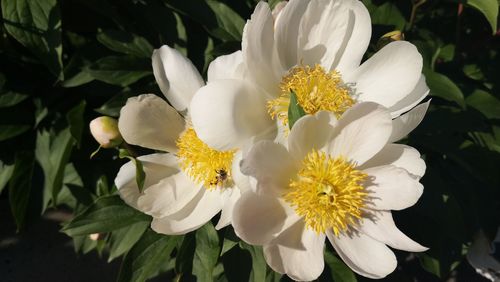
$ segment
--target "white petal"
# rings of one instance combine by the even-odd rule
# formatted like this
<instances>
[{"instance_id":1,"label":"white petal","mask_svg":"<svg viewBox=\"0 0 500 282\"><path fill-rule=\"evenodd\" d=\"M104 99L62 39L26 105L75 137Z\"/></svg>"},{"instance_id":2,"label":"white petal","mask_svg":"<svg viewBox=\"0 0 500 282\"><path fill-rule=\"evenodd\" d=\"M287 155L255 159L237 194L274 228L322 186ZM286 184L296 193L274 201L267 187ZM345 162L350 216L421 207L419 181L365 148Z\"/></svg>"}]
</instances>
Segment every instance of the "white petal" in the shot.
<instances>
[{"instance_id":1,"label":"white petal","mask_svg":"<svg viewBox=\"0 0 500 282\"><path fill-rule=\"evenodd\" d=\"M379 153L358 168L363 169L379 166L390 165L404 169L413 175L420 178L424 175L426 169L426 165L424 161L420 156L420 153L415 149L409 146L401 144L387 144Z\"/></svg>"},{"instance_id":2,"label":"white petal","mask_svg":"<svg viewBox=\"0 0 500 282\"><path fill-rule=\"evenodd\" d=\"M242 53L241 51L237 51L231 54L220 56L210 63L207 73L207 79L208 83L212 82L219 79L239 79L244 77L245 71L245 67L243 63Z\"/></svg>"},{"instance_id":3,"label":"white petal","mask_svg":"<svg viewBox=\"0 0 500 282\"><path fill-rule=\"evenodd\" d=\"M399 117L393 120L393 130L391 136L389 140L391 142L395 142L405 137L418 126L423 119L430 104L430 99L429 101L418 106L413 109L407 113L402 115Z\"/></svg>"},{"instance_id":4,"label":"white petal","mask_svg":"<svg viewBox=\"0 0 500 282\"><path fill-rule=\"evenodd\" d=\"M190 108L192 122L195 130L199 138L208 145L218 150L225 150L239 148L251 137L267 131L275 126L266 109L266 102L265 97L259 94L253 87L241 80L217 80L201 88L193 98Z\"/></svg>"},{"instance_id":5,"label":"white petal","mask_svg":"<svg viewBox=\"0 0 500 282\"><path fill-rule=\"evenodd\" d=\"M177 158L172 154L153 154L149 155L145 155L138 158L142 163L144 171L146 175L145 177L144 188L146 190L150 187L156 184L162 180L175 174L179 173L180 170L177 164ZM135 208L138 209L137 201L142 194L139 191L136 180L136 169L133 162L129 161L121 167L114 181L115 184L119 192L120 196L126 203Z\"/></svg>"},{"instance_id":6,"label":"white petal","mask_svg":"<svg viewBox=\"0 0 500 282\"><path fill-rule=\"evenodd\" d=\"M363 220L359 229L362 232L376 240L396 249L414 252L422 252L427 250L428 248L422 246L411 239L398 229L395 224L390 211L378 211L373 213L371 218Z\"/></svg>"},{"instance_id":7,"label":"white petal","mask_svg":"<svg viewBox=\"0 0 500 282\"><path fill-rule=\"evenodd\" d=\"M234 182L237 187L237 189L241 191L241 193L243 193L251 190L250 177L242 173L240 168L240 164L242 160L243 154L242 150L240 150L235 153L235 155L233 159L231 170L232 175L231 175Z\"/></svg>"},{"instance_id":8,"label":"white petal","mask_svg":"<svg viewBox=\"0 0 500 282\"><path fill-rule=\"evenodd\" d=\"M249 74L254 81L256 83L273 95L277 95L279 90L279 83L281 79L280 73L281 71L274 66L278 63L274 42L274 24L272 14L268 5L266 2L259 2L256 7L250 19L247 23L244 28L242 39L242 44L243 60L248 69Z\"/></svg>"},{"instance_id":9,"label":"white petal","mask_svg":"<svg viewBox=\"0 0 500 282\"><path fill-rule=\"evenodd\" d=\"M430 90L427 85L425 80L425 76L422 74L417 84L413 90L406 96L388 109L391 113L391 117L395 118L399 116L403 113L406 112L414 107L419 103L429 94Z\"/></svg>"},{"instance_id":10,"label":"white petal","mask_svg":"<svg viewBox=\"0 0 500 282\"><path fill-rule=\"evenodd\" d=\"M215 227L218 230L223 228L231 224L234 207L237 201L241 196L240 189L237 188L239 187L232 187L227 189L227 190L223 192L223 205L219 221Z\"/></svg>"},{"instance_id":11,"label":"white petal","mask_svg":"<svg viewBox=\"0 0 500 282\"><path fill-rule=\"evenodd\" d=\"M355 83L355 89L359 101L370 101L378 103L386 107L391 107L408 95L415 87L420 79L422 67L422 57L414 45L405 41L396 41L387 45L375 54L352 73L347 74L343 77L346 82Z\"/></svg>"},{"instance_id":12,"label":"white petal","mask_svg":"<svg viewBox=\"0 0 500 282\"><path fill-rule=\"evenodd\" d=\"M353 1L349 0L341 1L317 0L310 2L304 14L300 23L298 39L298 62L302 62L307 65L321 64L325 69L330 70L332 66L338 62L353 30L355 20L355 16L351 9Z\"/></svg>"},{"instance_id":13,"label":"white petal","mask_svg":"<svg viewBox=\"0 0 500 282\"><path fill-rule=\"evenodd\" d=\"M326 143L330 140L333 132L334 126L337 122L336 118L332 113L325 111L321 111L313 115L307 115L300 118L293 126L288 138L288 146L291 156L300 161L309 153L314 149L318 150L324 147Z\"/></svg>"},{"instance_id":14,"label":"white petal","mask_svg":"<svg viewBox=\"0 0 500 282\"><path fill-rule=\"evenodd\" d=\"M387 166L383 166L371 168L364 170L372 179L365 185L370 194L369 207L379 210L399 210L407 208L415 204L423 193L423 186L404 169L398 168L394 166L388 165Z\"/></svg>"},{"instance_id":15,"label":"white petal","mask_svg":"<svg viewBox=\"0 0 500 282\"><path fill-rule=\"evenodd\" d=\"M232 225L233 225L235 232L241 239L248 243L256 245L263 245L271 242L282 229L287 219L287 213L285 208L277 198L264 195L258 195L252 192L245 192L236 203L234 208Z\"/></svg>"},{"instance_id":16,"label":"white petal","mask_svg":"<svg viewBox=\"0 0 500 282\"><path fill-rule=\"evenodd\" d=\"M165 151L173 152L177 151L176 140L185 128L185 123L183 118L179 115L177 111L160 98L152 94L146 94L135 97L129 98L126 104L121 110L118 125L120 132L127 143L140 146L147 148Z\"/></svg>"},{"instance_id":17,"label":"white petal","mask_svg":"<svg viewBox=\"0 0 500 282\"><path fill-rule=\"evenodd\" d=\"M199 192L200 189L204 189L201 185L195 184L184 172L180 171L179 173L172 175L161 180L161 181L145 190L143 195L138 199L138 206L141 211L154 217L162 217L170 215L177 212L187 205Z\"/></svg>"},{"instance_id":18,"label":"white petal","mask_svg":"<svg viewBox=\"0 0 500 282\"><path fill-rule=\"evenodd\" d=\"M350 268L357 273L366 277L377 279L383 278L394 271L397 265L397 261L394 254L385 244L375 240L365 234L359 233L353 233L348 235L344 234L340 234L338 237L334 235L332 231L327 231L327 235L337 253Z\"/></svg>"},{"instance_id":19,"label":"white petal","mask_svg":"<svg viewBox=\"0 0 500 282\"><path fill-rule=\"evenodd\" d=\"M286 5L281 12L279 16L279 21L277 20L275 24L275 39L277 51L281 65L283 69L289 69L298 64L299 62L297 56L298 41L297 39L299 30L300 20L306 10L309 0L291 0Z\"/></svg>"},{"instance_id":20,"label":"white petal","mask_svg":"<svg viewBox=\"0 0 500 282\"><path fill-rule=\"evenodd\" d=\"M348 30L341 49L339 51L339 55L336 56L336 60L330 69L335 69L342 74L351 72L358 68L365 52L369 44L371 36L371 19L368 11L361 1L347 1L346 4L351 4L350 16L350 20L353 20L352 28Z\"/></svg>"},{"instance_id":21,"label":"white petal","mask_svg":"<svg viewBox=\"0 0 500 282\"><path fill-rule=\"evenodd\" d=\"M317 279L323 271L324 267L324 262L323 255L325 236L324 234L316 234L313 230L305 229L302 233L302 241L304 248L302 249L296 249L287 247L280 245L268 245L264 246L264 254L266 261L273 270L282 274L286 274L291 278L298 281L309 281Z\"/></svg>"},{"instance_id":22,"label":"white petal","mask_svg":"<svg viewBox=\"0 0 500 282\"><path fill-rule=\"evenodd\" d=\"M271 194L277 196L282 195L289 183L291 177L297 170L298 161L296 163L284 146L266 140L258 142L250 151L245 159L241 163L240 167L243 174L254 177L258 181L255 192L261 194Z\"/></svg>"},{"instance_id":23,"label":"white petal","mask_svg":"<svg viewBox=\"0 0 500 282\"><path fill-rule=\"evenodd\" d=\"M361 165L376 154L385 146L392 131L392 121L390 116L385 108L377 104L376 103L361 103L357 104L345 112L339 120L333 134L334 138L331 144L326 149L332 157L342 156L357 163L357 165Z\"/></svg>"},{"instance_id":24,"label":"white petal","mask_svg":"<svg viewBox=\"0 0 500 282\"><path fill-rule=\"evenodd\" d=\"M166 45L165 45L158 49L154 50L152 57L152 65L155 78L161 90L168 100L177 110L182 111L187 108L192 97L198 89L204 85L204 82L201 76L190 60L182 55L180 52Z\"/></svg>"},{"instance_id":25,"label":"white petal","mask_svg":"<svg viewBox=\"0 0 500 282\"><path fill-rule=\"evenodd\" d=\"M198 195L182 209L178 212L172 215L161 218L154 218L151 224L151 228L156 232L169 235L174 235L185 234L200 227L206 223L222 209L222 194L216 189L212 191L204 189L200 189Z\"/></svg>"}]
</instances>

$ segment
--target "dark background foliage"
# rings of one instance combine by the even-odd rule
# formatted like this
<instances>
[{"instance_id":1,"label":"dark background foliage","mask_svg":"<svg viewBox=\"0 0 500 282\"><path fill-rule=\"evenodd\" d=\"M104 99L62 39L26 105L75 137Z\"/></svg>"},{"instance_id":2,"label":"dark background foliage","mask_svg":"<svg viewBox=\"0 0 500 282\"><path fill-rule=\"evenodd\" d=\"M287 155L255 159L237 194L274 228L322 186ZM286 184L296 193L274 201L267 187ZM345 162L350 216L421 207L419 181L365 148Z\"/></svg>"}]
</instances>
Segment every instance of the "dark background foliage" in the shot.
<instances>
[{"instance_id":1,"label":"dark background foliage","mask_svg":"<svg viewBox=\"0 0 500 282\"><path fill-rule=\"evenodd\" d=\"M288 280L266 268L261 249L239 242L230 227L217 233L211 223L185 236L161 236L148 229L150 218L125 205L116 194L112 181L122 162L116 150L101 150L92 160L88 157L98 146L89 133L88 122L99 115L116 117L128 97L144 93L160 93L152 75L151 60L152 50L164 44L174 46L191 59L201 73L205 74L208 64L213 58L239 49L243 25L257 3L253 0L1 0L2 19L0 47L0 201L11 213L1 213L1 234L13 232L14 226L3 222L14 222L20 237L25 238L39 222L42 214L59 211L75 215L63 220L62 239L71 237L81 260L96 252L105 260L121 261L121 271L113 275L120 281L143 281L162 273L164 279L212 281L269 281ZM406 234L431 249L421 254L398 253L399 268L386 279L392 281L436 281L452 279L459 281L481 281L465 258L469 246L480 228L492 239L500 223L500 121L499 62L500 33L497 29L498 0L363 0L370 12L374 27L367 58L385 42L379 38L392 30L403 30L405 39L417 45L424 58L424 72L431 90L432 103L424 122L404 141L420 151L427 162L427 171L422 181L426 190L416 206L394 214L396 222ZM351 272L329 248L325 253L326 268L320 280L347 281L366 280ZM98 241L88 238L91 233L101 233ZM278 1L270 1L271 7Z\"/></svg>"}]
</instances>

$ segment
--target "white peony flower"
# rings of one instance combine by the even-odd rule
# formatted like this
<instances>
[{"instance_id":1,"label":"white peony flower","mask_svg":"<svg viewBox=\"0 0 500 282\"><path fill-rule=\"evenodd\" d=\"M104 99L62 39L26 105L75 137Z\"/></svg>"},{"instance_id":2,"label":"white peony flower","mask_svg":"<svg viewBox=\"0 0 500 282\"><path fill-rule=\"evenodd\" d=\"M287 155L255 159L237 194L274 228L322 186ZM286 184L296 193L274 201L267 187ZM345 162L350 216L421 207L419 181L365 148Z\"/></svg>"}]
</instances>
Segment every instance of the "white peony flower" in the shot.
<instances>
[{"instance_id":1,"label":"white peony flower","mask_svg":"<svg viewBox=\"0 0 500 282\"><path fill-rule=\"evenodd\" d=\"M426 251L424 247L407 237L396 227L390 211L405 209L415 204L423 192L423 187L419 182L425 171L426 166L419 153L411 147L390 142L393 127L390 112L384 107L372 102L364 102L347 109L339 120L332 112L320 111L314 115L304 116L295 123L288 137L288 147L266 140L258 142L250 151L241 164L242 173L252 176L254 191L245 192L237 202L233 212L233 226L237 235L248 243L263 246L266 261L276 272L283 273L296 280L314 280L322 273L324 266L323 254L325 238L329 240L338 254L350 268L361 275L371 278L383 278L394 270L397 264L396 257L389 247L409 251Z\"/></svg>"},{"instance_id":2,"label":"white peony flower","mask_svg":"<svg viewBox=\"0 0 500 282\"><path fill-rule=\"evenodd\" d=\"M131 161L122 166L115 180L116 185L123 200L133 207L153 217L151 228L157 232L167 234L183 234L196 229L204 224L222 210L221 216L216 228L219 229L230 224L233 205L240 195L240 189L245 189L247 177L242 175L237 166L242 153L238 150L218 151L210 148L199 139L191 125L189 103L195 92L204 85L204 81L192 63L176 50L166 46L154 51L152 59L154 74L160 88L173 107L159 97L152 94L146 94L128 99L126 105L122 108L118 124L120 132L127 143L165 152L152 154L139 157L143 164L146 175L144 189L141 194L135 180L135 166ZM238 75L240 60L232 59L240 57L239 52L216 60L210 65L209 80L214 76L221 78Z\"/></svg>"},{"instance_id":3,"label":"white peony flower","mask_svg":"<svg viewBox=\"0 0 500 282\"><path fill-rule=\"evenodd\" d=\"M387 107L393 119L416 106L429 92L422 72L422 57L411 43L403 41L393 42L384 47L364 63L360 64L371 38L371 23L369 14L362 2L355 0L291 0L284 7L280 6L275 15L275 19L267 3L260 2L244 28L241 57L246 69L245 75L222 80L216 78L198 91L191 103L193 125L201 139L213 148L228 149L238 147L251 136L276 137L276 119L280 125L280 132L287 131L290 92L295 92L299 104L308 115L323 110L332 111L337 117L358 102L371 101Z\"/></svg>"}]
</instances>

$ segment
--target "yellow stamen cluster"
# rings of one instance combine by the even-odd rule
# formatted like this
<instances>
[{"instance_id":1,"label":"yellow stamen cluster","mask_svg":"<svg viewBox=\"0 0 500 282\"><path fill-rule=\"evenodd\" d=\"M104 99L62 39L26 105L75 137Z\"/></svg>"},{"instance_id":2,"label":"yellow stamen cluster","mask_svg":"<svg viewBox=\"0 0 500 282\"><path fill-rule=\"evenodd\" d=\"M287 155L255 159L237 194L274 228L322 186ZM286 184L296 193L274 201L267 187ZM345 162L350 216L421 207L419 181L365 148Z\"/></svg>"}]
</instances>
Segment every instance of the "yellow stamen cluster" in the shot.
<instances>
[{"instance_id":1,"label":"yellow stamen cluster","mask_svg":"<svg viewBox=\"0 0 500 282\"><path fill-rule=\"evenodd\" d=\"M298 103L303 109L306 114L314 114L321 110L332 111L338 118L350 107L356 102L351 96L349 87L343 83L340 73L336 71L327 72L319 65L312 67L306 66L298 66L292 69L289 74L283 77L280 87L281 94L278 98L268 101L268 111L272 118L278 118L284 126L288 126L288 111L290 100L290 94L292 90L296 95Z\"/></svg>"},{"instance_id":2,"label":"yellow stamen cluster","mask_svg":"<svg viewBox=\"0 0 500 282\"><path fill-rule=\"evenodd\" d=\"M318 233L322 233L329 228L333 229L336 236L345 231L350 227L356 226L358 219L362 217L363 212L362 209L365 205L367 193L362 183L367 179L367 174L355 169L355 165L347 161L341 157L333 159L328 156L324 153L315 150L308 154L303 161L302 166L298 173L298 177L290 181L289 190L283 197L296 211L298 215L303 216L307 226Z\"/></svg>"},{"instance_id":3,"label":"yellow stamen cluster","mask_svg":"<svg viewBox=\"0 0 500 282\"><path fill-rule=\"evenodd\" d=\"M193 128L189 128L178 138L177 143L178 151L177 155L180 161L180 166L195 182L203 184L205 188L210 189L218 187L224 187L232 184L231 175L231 167L235 151L218 151L211 148L200 140Z\"/></svg>"}]
</instances>

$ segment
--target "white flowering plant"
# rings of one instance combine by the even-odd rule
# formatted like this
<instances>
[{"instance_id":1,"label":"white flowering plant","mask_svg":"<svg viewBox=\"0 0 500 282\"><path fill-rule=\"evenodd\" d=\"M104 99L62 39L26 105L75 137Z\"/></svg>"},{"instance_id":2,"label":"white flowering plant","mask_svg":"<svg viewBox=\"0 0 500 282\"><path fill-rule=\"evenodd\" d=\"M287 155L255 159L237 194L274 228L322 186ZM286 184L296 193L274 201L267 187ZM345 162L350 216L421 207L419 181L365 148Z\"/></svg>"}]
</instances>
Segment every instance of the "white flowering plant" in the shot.
<instances>
[{"instance_id":1,"label":"white flowering plant","mask_svg":"<svg viewBox=\"0 0 500 282\"><path fill-rule=\"evenodd\" d=\"M500 272L495 233L500 225L500 180L497 172L500 161L500 101L498 95L498 1L372 0L324 0L254 1L192 0L112 1L2 0L2 36L0 47L0 113L3 118L0 134L0 199L9 207L18 233L33 233L32 220L59 212L66 214L59 229L73 243L75 252L122 264L114 275L118 281L174 280L179 281L362 281L373 279L395 281L479 280L480 275L493 280ZM23 275L9 272L5 278L21 282ZM0 239L0 249L11 246Z\"/></svg>"}]
</instances>

